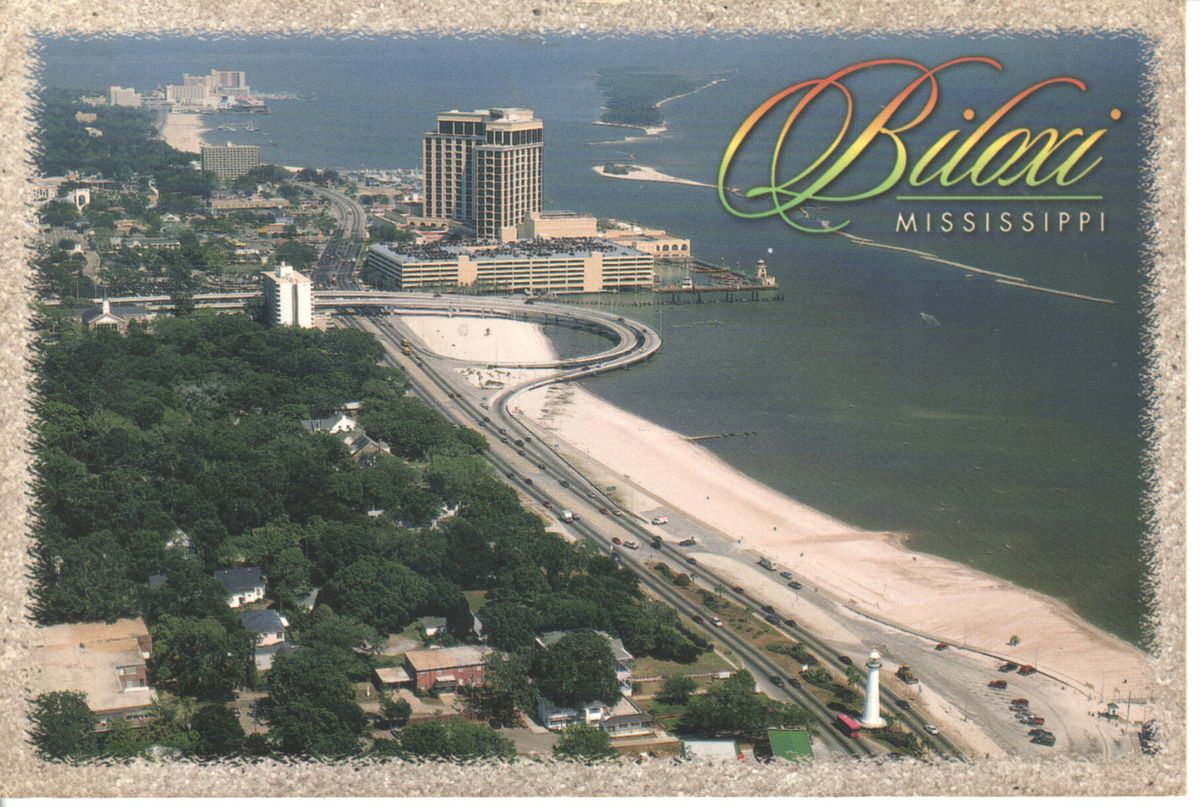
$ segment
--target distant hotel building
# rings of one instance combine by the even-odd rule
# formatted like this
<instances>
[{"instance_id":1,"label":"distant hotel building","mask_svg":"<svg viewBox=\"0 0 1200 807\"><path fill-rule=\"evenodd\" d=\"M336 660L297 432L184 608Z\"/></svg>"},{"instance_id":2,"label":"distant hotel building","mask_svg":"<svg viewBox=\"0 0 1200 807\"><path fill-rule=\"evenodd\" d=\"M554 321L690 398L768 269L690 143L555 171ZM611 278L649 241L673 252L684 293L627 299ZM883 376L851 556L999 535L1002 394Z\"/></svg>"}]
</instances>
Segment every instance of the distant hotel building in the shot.
<instances>
[{"instance_id":1,"label":"distant hotel building","mask_svg":"<svg viewBox=\"0 0 1200 807\"><path fill-rule=\"evenodd\" d=\"M223 182L243 176L261 165L261 147L257 145L237 145L228 142L225 146L203 146L201 150L202 170L214 173Z\"/></svg>"},{"instance_id":2,"label":"distant hotel building","mask_svg":"<svg viewBox=\"0 0 1200 807\"><path fill-rule=\"evenodd\" d=\"M132 88L125 88L117 86L110 86L108 100L110 105L114 106L133 107L141 107L143 100L141 94Z\"/></svg>"},{"instance_id":3,"label":"distant hotel building","mask_svg":"<svg viewBox=\"0 0 1200 807\"><path fill-rule=\"evenodd\" d=\"M424 216L428 218L457 221L472 227L478 238L492 240L515 240L519 225L531 211L541 211L543 202L543 121L534 117L532 110L516 108L495 108L486 110L444 112L437 115L437 130L426 133L423 140L424 188Z\"/></svg>"},{"instance_id":4,"label":"distant hotel building","mask_svg":"<svg viewBox=\"0 0 1200 807\"><path fill-rule=\"evenodd\" d=\"M654 257L637 249L594 238L552 238L495 245L481 244L463 244L397 248L376 244L368 250L364 272L370 283L407 290L472 286L485 291L544 291L589 292L627 290L652 287L654 274Z\"/></svg>"},{"instance_id":5,"label":"distant hotel building","mask_svg":"<svg viewBox=\"0 0 1200 807\"><path fill-rule=\"evenodd\" d=\"M289 265L281 263L276 270L263 273L263 291L272 325L293 326L309 328L313 326L313 305L312 284L310 279L296 271Z\"/></svg>"}]
</instances>

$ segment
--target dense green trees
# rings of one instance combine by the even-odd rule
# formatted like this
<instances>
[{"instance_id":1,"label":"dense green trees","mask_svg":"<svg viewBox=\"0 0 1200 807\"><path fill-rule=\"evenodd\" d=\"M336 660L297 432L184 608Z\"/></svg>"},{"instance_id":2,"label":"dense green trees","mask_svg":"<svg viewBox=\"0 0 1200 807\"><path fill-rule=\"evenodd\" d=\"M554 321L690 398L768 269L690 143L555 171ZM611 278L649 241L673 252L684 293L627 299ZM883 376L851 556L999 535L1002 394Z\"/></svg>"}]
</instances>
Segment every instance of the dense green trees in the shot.
<instances>
[{"instance_id":1,"label":"dense green trees","mask_svg":"<svg viewBox=\"0 0 1200 807\"><path fill-rule=\"evenodd\" d=\"M286 263L301 271L307 270L318 258L318 252L313 246L296 241L289 240L281 243L275 248L275 257L278 262Z\"/></svg>"},{"instance_id":2,"label":"dense green trees","mask_svg":"<svg viewBox=\"0 0 1200 807\"><path fill-rule=\"evenodd\" d=\"M561 737L555 745L553 751L555 757L572 761L584 761L591 762L615 758L618 754L613 748L608 734L602 729L584 725L573 725L564 730Z\"/></svg>"},{"instance_id":3,"label":"dense green trees","mask_svg":"<svg viewBox=\"0 0 1200 807\"><path fill-rule=\"evenodd\" d=\"M686 704L698 686L695 680L682 674L677 673L666 677L654 699L663 703L680 705Z\"/></svg>"},{"instance_id":4,"label":"dense green trees","mask_svg":"<svg viewBox=\"0 0 1200 807\"><path fill-rule=\"evenodd\" d=\"M33 742L41 755L49 759L60 760L86 757L95 752L96 744L95 730L96 718L88 706L85 693L72 691L56 691L43 694L36 698L31 714L33 726L31 733Z\"/></svg>"},{"instance_id":5,"label":"dense green trees","mask_svg":"<svg viewBox=\"0 0 1200 807\"><path fill-rule=\"evenodd\" d=\"M448 721L434 721L411 725L397 732L398 754L408 759L436 759L467 760L487 758L511 759L515 757L514 743L485 725L456 719Z\"/></svg>"},{"instance_id":6,"label":"dense green trees","mask_svg":"<svg viewBox=\"0 0 1200 807\"><path fill-rule=\"evenodd\" d=\"M247 682L249 660L254 648L254 637L239 626L231 629L215 618L189 619L166 615L152 627L153 647L150 670L155 685L175 694L203 698L230 698L235 690Z\"/></svg>"},{"instance_id":7,"label":"dense green trees","mask_svg":"<svg viewBox=\"0 0 1200 807\"><path fill-rule=\"evenodd\" d=\"M245 746L246 737L236 715L227 707L219 704L211 703L200 707L192 719L191 724L197 736L195 751L198 756L220 758L234 756L240 754Z\"/></svg>"},{"instance_id":8,"label":"dense green trees","mask_svg":"<svg viewBox=\"0 0 1200 807\"><path fill-rule=\"evenodd\" d=\"M284 754L322 757L355 755L360 751L359 736L367 726L366 717L355 701L349 678L337 662L337 657L314 649L305 648L290 654L277 656L267 676L267 699L266 708L272 741Z\"/></svg>"},{"instance_id":9,"label":"dense green trees","mask_svg":"<svg viewBox=\"0 0 1200 807\"><path fill-rule=\"evenodd\" d=\"M584 631L565 635L545 650L535 654L532 673L540 694L557 705L578 707L598 700L607 705L616 704L621 695L615 669L615 658L607 640L595 632Z\"/></svg>"},{"instance_id":10,"label":"dense green trees","mask_svg":"<svg viewBox=\"0 0 1200 807\"><path fill-rule=\"evenodd\" d=\"M523 650L510 652L493 652L486 659L486 677L482 685L468 689L465 696L470 710L480 718L494 725L509 727L515 725L518 712L532 713L536 709L538 692L530 679L532 668L532 650Z\"/></svg>"},{"instance_id":11,"label":"dense green trees","mask_svg":"<svg viewBox=\"0 0 1200 807\"><path fill-rule=\"evenodd\" d=\"M372 558L364 558L348 565L336 573L321 590L319 601L337 612L345 614L382 632L397 632L422 613L424 605L429 602L432 593L429 582L398 561L382 561Z\"/></svg>"},{"instance_id":12,"label":"dense green trees","mask_svg":"<svg viewBox=\"0 0 1200 807\"><path fill-rule=\"evenodd\" d=\"M678 726L680 732L705 737L733 737L750 738L762 734L767 728L811 726L813 716L801 706L772 700L756 692L754 678L743 669L726 680L714 686L704 695L691 698Z\"/></svg>"}]
</instances>

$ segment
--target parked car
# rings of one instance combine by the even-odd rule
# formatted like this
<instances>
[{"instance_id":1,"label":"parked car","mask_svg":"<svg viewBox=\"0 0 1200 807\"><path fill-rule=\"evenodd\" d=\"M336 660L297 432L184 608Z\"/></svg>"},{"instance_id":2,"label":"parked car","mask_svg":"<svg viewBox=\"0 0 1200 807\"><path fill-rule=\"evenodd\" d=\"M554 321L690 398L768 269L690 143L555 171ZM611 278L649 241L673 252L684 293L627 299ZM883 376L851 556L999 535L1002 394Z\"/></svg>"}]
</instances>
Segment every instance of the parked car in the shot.
<instances>
[{"instance_id":1,"label":"parked car","mask_svg":"<svg viewBox=\"0 0 1200 807\"><path fill-rule=\"evenodd\" d=\"M998 668L1000 672L1005 673L1016 671L1019 667L1018 663L1012 662L1007 662Z\"/></svg>"},{"instance_id":2,"label":"parked car","mask_svg":"<svg viewBox=\"0 0 1200 807\"><path fill-rule=\"evenodd\" d=\"M986 685L990 688L995 689L1002 690L1007 688L1007 681L1004 679L999 679L991 681Z\"/></svg>"}]
</instances>

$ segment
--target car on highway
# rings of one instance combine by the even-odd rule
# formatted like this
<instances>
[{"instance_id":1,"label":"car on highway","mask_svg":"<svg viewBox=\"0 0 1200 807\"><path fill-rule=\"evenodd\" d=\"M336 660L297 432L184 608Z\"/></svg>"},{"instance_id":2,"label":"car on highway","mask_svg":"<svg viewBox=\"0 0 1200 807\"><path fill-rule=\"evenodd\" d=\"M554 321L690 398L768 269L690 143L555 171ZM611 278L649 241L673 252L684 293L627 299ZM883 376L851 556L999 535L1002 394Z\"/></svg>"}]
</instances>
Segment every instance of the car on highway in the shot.
<instances>
[{"instance_id":1,"label":"car on highway","mask_svg":"<svg viewBox=\"0 0 1200 807\"><path fill-rule=\"evenodd\" d=\"M853 660L849 657L845 655L837 656L837 660L841 663L847 665L853 664Z\"/></svg>"},{"instance_id":2,"label":"car on highway","mask_svg":"<svg viewBox=\"0 0 1200 807\"><path fill-rule=\"evenodd\" d=\"M654 525L664 525L668 523L668 519L663 516L656 516L650 521Z\"/></svg>"},{"instance_id":3,"label":"car on highway","mask_svg":"<svg viewBox=\"0 0 1200 807\"><path fill-rule=\"evenodd\" d=\"M721 619L717 617L713 616L709 620L712 625L716 627L723 627L723 623Z\"/></svg>"},{"instance_id":4,"label":"car on highway","mask_svg":"<svg viewBox=\"0 0 1200 807\"><path fill-rule=\"evenodd\" d=\"M686 562L690 565L697 565L697 560L693 557L688 557Z\"/></svg>"},{"instance_id":5,"label":"car on highway","mask_svg":"<svg viewBox=\"0 0 1200 807\"><path fill-rule=\"evenodd\" d=\"M736 593L740 594L744 594L745 592L744 588L739 586L735 586L731 589Z\"/></svg>"},{"instance_id":6,"label":"car on highway","mask_svg":"<svg viewBox=\"0 0 1200 807\"><path fill-rule=\"evenodd\" d=\"M505 437L501 437L500 439L503 444L508 444L509 440Z\"/></svg>"},{"instance_id":7,"label":"car on highway","mask_svg":"<svg viewBox=\"0 0 1200 807\"><path fill-rule=\"evenodd\" d=\"M771 605L767 604L763 604L759 607L765 612L771 614L775 613L775 608Z\"/></svg>"},{"instance_id":8,"label":"car on highway","mask_svg":"<svg viewBox=\"0 0 1200 807\"><path fill-rule=\"evenodd\" d=\"M633 539L626 539L624 542L624 546L632 549L636 549L640 548L639 542Z\"/></svg>"},{"instance_id":9,"label":"car on highway","mask_svg":"<svg viewBox=\"0 0 1200 807\"><path fill-rule=\"evenodd\" d=\"M485 424L487 423L483 420L479 420L481 421L478 421L478 425L483 426L487 425Z\"/></svg>"},{"instance_id":10,"label":"car on highway","mask_svg":"<svg viewBox=\"0 0 1200 807\"><path fill-rule=\"evenodd\" d=\"M769 679L773 685L781 688L785 686L785 681L781 676L777 675L772 675Z\"/></svg>"},{"instance_id":11,"label":"car on highway","mask_svg":"<svg viewBox=\"0 0 1200 807\"><path fill-rule=\"evenodd\" d=\"M602 515L607 515L609 514L609 510L605 507L601 507L600 506L599 511Z\"/></svg>"},{"instance_id":12,"label":"car on highway","mask_svg":"<svg viewBox=\"0 0 1200 807\"><path fill-rule=\"evenodd\" d=\"M897 709L898 708L905 711L911 711L911 704L907 701L899 698L896 702Z\"/></svg>"},{"instance_id":13,"label":"car on highway","mask_svg":"<svg viewBox=\"0 0 1200 807\"><path fill-rule=\"evenodd\" d=\"M541 501L543 506L548 508L552 506L552 505L550 501L551 500L545 499Z\"/></svg>"},{"instance_id":14,"label":"car on highway","mask_svg":"<svg viewBox=\"0 0 1200 807\"><path fill-rule=\"evenodd\" d=\"M571 487L569 481L565 480L560 480L559 483L562 487L567 488Z\"/></svg>"},{"instance_id":15,"label":"car on highway","mask_svg":"<svg viewBox=\"0 0 1200 807\"><path fill-rule=\"evenodd\" d=\"M526 485L528 485L532 486L534 481L530 478L526 478L523 480Z\"/></svg>"},{"instance_id":16,"label":"car on highway","mask_svg":"<svg viewBox=\"0 0 1200 807\"><path fill-rule=\"evenodd\" d=\"M511 479L515 477L514 473L510 471L506 471L505 474L506 478Z\"/></svg>"},{"instance_id":17,"label":"car on highway","mask_svg":"<svg viewBox=\"0 0 1200 807\"><path fill-rule=\"evenodd\" d=\"M619 546L622 545L622 540L618 537L615 536L611 539L614 544Z\"/></svg>"},{"instance_id":18,"label":"car on highway","mask_svg":"<svg viewBox=\"0 0 1200 807\"><path fill-rule=\"evenodd\" d=\"M524 457L522 456L526 456L526 451L522 449L518 449L518 455Z\"/></svg>"},{"instance_id":19,"label":"car on highway","mask_svg":"<svg viewBox=\"0 0 1200 807\"><path fill-rule=\"evenodd\" d=\"M929 734L935 736L940 734L939 729L935 726L931 724L925 724L923 728Z\"/></svg>"},{"instance_id":20,"label":"car on highway","mask_svg":"<svg viewBox=\"0 0 1200 807\"><path fill-rule=\"evenodd\" d=\"M507 434L507 429L503 427L501 427L497 430L502 434Z\"/></svg>"},{"instance_id":21,"label":"car on highway","mask_svg":"<svg viewBox=\"0 0 1200 807\"><path fill-rule=\"evenodd\" d=\"M516 439L514 442L515 445L519 447L523 447L524 445L524 440L522 439Z\"/></svg>"},{"instance_id":22,"label":"car on highway","mask_svg":"<svg viewBox=\"0 0 1200 807\"><path fill-rule=\"evenodd\" d=\"M491 422L489 417L486 416L482 418L482 422L485 423L489 423Z\"/></svg>"},{"instance_id":23,"label":"car on highway","mask_svg":"<svg viewBox=\"0 0 1200 807\"><path fill-rule=\"evenodd\" d=\"M590 499L594 499L596 498L596 494L592 491L587 491L586 496Z\"/></svg>"},{"instance_id":24,"label":"car on highway","mask_svg":"<svg viewBox=\"0 0 1200 807\"><path fill-rule=\"evenodd\" d=\"M698 614L692 614L691 619L698 624L703 624L704 620L702 616Z\"/></svg>"},{"instance_id":25,"label":"car on highway","mask_svg":"<svg viewBox=\"0 0 1200 807\"><path fill-rule=\"evenodd\" d=\"M544 462L537 462L536 464L539 469L543 470L547 467L546 466Z\"/></svg>"},{"instance_id":26,"label":"car on highway","mask_svg":"<svg viewBox=\"0 0 1200 807\"><path fill-rule=\"evenodd\" d=\"M787 680L790 685L798 689L802 687L800 680L794 677L789 677Z\"/></svg>"},{"instance_id":27,"label":"car on highway","mask_svg":"<svg viewBox=\"0 0 1200 807\"><path fill-rule=\"evenodd\" d=\"M779 575L785 579L791 580L793 576L791 572L787 571L781 571Z\"/></svg>"},{"instance_id":28,"label":"car on highway","mask_svg":"<svg viewBox=\"0 0 1200 807\"><path fill-rule=\"evenodd\" d=\"M788 618L784 620L784 624L790 627L794 628L798 627L798 623L793 618Z\"/></svg>"},{"instance_id":29,"label":"car on highway","mask_svg":"<svg viewBox=\"0 0 1200 807\"><path fill-rule=\"evenodd\" d=\"M800 590L803 588L802 584L797 581L793 581L789 582L788 587L795 590Z\"/></svg>"},{"instance_id":30,"label":"car on highway","mask_svg":"<svg viewBox=\"0 0 1200 807\"><path fill-rule=\"evenodd\" d=\"M770 624L777 626L781 624L781 619L777 616L773 614L767 614L764 619Z\"/></svg>"}]
</instances>

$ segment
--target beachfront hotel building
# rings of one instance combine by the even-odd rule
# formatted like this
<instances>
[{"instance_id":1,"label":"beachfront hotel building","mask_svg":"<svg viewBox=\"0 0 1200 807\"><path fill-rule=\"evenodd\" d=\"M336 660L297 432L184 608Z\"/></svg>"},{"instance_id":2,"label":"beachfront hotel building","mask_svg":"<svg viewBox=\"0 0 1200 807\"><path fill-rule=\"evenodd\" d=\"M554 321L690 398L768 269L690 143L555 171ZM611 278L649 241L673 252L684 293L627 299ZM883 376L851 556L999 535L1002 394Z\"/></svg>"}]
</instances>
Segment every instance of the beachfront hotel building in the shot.
<instances>
[{"instance_id":1,"label":"beachfront hotel building","mask_svg":"<svg viewBox=\"0 0 1200 807\"><path fill-rule=\"evenodd\" d=\"M478 238L499 241L515 240L519 226L529 212L542 210L544 169L543 150L543 122L527 108L493 108L486 110L464 111L453 110L437 115L437 130L425 133L423 141L424 193L424 218L459 222L473 228Z\"/></svg>"},{"instance_id":2,"label":"beachfront hotel building","mask_svg":"<svg viewBox=\"0 0 1200 807\"><path fill-rule=\"evenodd\" d=\"M229 181L242 176L261 165L261 147L257 145L237 145L229 143L223 146L203 146L201 150L202 170L214 173L221 181Z\"/></svg>"},{"instance_id":3,"label":"beachfront hotel building","mask_svg":"<svg viewBox=\"0 0 1200 807\"><path fill-rule=\"evenodd\" d=\"M368 251L364 271L367 281L376 285L407 290L471 287L486 291L526 291L585 292L630 290L651 288L654 280L654 257L644 252L605 240L590 238L552 238L508 243L502 245L477 243L400 247L375 244Z\"/></svg>"},{"instance_id":4,"label":"beachfront hotel building","mask_svg":"<svg viewBox=\"0 0 1200 807\"><path fill-rule=\"evenodd\" d=\"M263 283L263 292L270 320L273 325L309 328L313 326L313 297L311 280L288 265L280 263L276 270L262 273Z\"/></svg>"},{"instance_id":5,"label":"beachfront hotel building","mask_svg":"<svg viewBox=\"0 0 1200 807\"><path fill-rule=\"evenodd\" d=\"M111 106L133 107L141 107L143 102L142 95L133 88L127 88L114 85L109 87L108 101Z\"/></svg>"}]
</instances>

